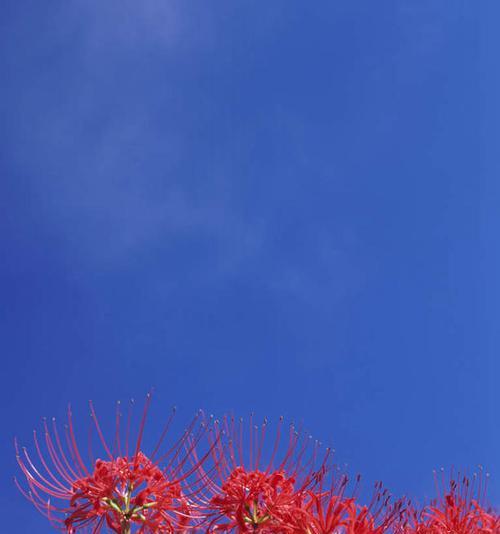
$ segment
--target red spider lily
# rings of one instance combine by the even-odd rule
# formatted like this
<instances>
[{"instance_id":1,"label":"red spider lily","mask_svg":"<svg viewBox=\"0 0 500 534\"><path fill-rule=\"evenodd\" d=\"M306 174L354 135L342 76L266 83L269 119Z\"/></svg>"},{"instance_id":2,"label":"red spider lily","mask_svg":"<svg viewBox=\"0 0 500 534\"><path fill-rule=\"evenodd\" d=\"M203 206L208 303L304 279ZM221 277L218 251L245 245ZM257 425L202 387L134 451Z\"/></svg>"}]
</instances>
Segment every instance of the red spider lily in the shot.
<instances>
[{"instance_id":1,"label":"red spider lily","mask_svg":"<svg viewBox=\"0 0 500 534\"><path fill-rule=\"evenodd\" d=\"M360 478L356 478L356 485L351 496L346 496L346 491L348 484L348 476L335 474L329 491L323 491L322 480L317 491L309 491L303 506L301 515L294 518L289 522L295 526L293 533L300 534L382 534L388 532L391 525L402 512L403 506L402 501L398 501L395 505L390 505L390 496L380 483L376 484L372 499L368 507L357 504L357 494Z\"/></svg>"},{"instance_id":2,"label":"red spider lily","mask_svg":"<svg viewBox=\"0 0 500 534\"><path fill-rule=\"evenodd\" d=\"M479 476L475 475L470 479L466 477L459 477L458 481L452 478L446 484L443 471L440 478L435 474L436 487L438 496L431 504L420 511L414 508L410 508L402 524L395 529L397 534L500 534L500 517L490 511L486 510L483 503L486 491L486 483L480 470Z\"/></svg>"},{"instance_id":3,"label":"red spider lily","mask_svg":"<svg viewBox=\"0 0 500 534\"><path fill-rule=\"evenodd\" d=\"M205 532L209 534L232 532L240 534L500 534L500 517L484 506L487 476L460 477L447 479L435 475L437 498L420 510L403 500L391 504L390 496L380 483L376 484L371 502L366 507L358 504L359 476L350 492L347 477L331 468L329 448L320 457L319 444L292 425L286 438L282 437L283 420L279 422L268 458L264 452L268 423L255 427L250 417L249 430L228 416L220 422L207 422L201 411L181 435L165 452L160 452L173 420L172 412L154 450L148 455L141 449L150 400L148 396L135 441L130 439L131 410L124 429L121 424L122 416L118 405L113 442L106 441L91 402L92 425L102 450L102 459L93 460L91 435L89 441L88 461L84 460L73 425L73 417L70 408L64 432L60 433L54 419L50 425L44 420L42 439L34 432L34 452L30 453L16 444L17 457L28 487L19 489L52 523L54 527L67 533L110 531L119 534L164 534ZM198 451L205 437L207 442L203 454Z\"/></svg>"},{"instance_id":4,"label":"red spider lily","mask_svg":"<svg viewBox=\"0 0 500 534\"><path fill-rule=\"evenodd\" d=\"M222 431L227 439L216 446L212 445L212 456L216 467L212 478L203 472L202 478L207 482L202 498L198 502L205 512L206 518L202 524L207 532L234 531L239 533L254 532L265 534L293 532L293 526L290 522L290 518L302 514L303 499L307 490L312 488L317 482L330 454L328 450L321 461L318 460L318 442L309 448L310 439L304 439L301 432L291 426L287 442L283 444L281 439L283 420L279 422L271 455L266 463L262 458L268 424L265 420L260 428L253 425L251 416L248 437L248 449L244 445L244 429L242 419L237 424L233 418L225 417L222 422Z\"/></svg>"},{"instance_id":5,"label":"red spider lily","mask_svg":"<svg viewBox=\"0 0 500 534\"><path fill-rule=\"evenodd\" d=\"M133 452L129 447L131 412L129 412L125 440L121 436L121 413L118 405L113 448L105 440L93 407L90 402L92 420L106 459L90 460L91 467L84 460L76 439L71 409L68 409L68 423L65 427L64 436L60 433L54 419L50 428L44 420L44 440L40 440L35 430L34 435L35 454L31 455L24 447L21 452L16 442L18 462L28 484L27 491L16 483L21 491L52 523L58 529L72 534L77 531L100 532L106 527L118 534L129 534L133 531L143 533L168 533L184 531L196 516L192 498L194 494L202 489L202 484L196 473L210 455L209 450L194 463L191 456L192 448L197 445L204 434L210 434L213 430L208 428L201 413L194 419L178 441L173 443L166 453L159 453L173 418L173 411L155 447L149 457L142 452L141 447L147 412L151 401L148 395ZM215 447L218 442L218 436L210 438Z\"/></svg>"}]
</instances>

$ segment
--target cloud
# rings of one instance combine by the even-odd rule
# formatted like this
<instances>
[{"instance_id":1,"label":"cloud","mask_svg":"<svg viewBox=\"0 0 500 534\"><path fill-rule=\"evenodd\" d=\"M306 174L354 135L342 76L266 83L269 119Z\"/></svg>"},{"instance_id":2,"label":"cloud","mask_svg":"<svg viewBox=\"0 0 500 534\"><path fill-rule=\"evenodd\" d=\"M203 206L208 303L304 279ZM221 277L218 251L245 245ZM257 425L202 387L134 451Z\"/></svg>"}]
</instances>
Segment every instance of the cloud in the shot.
<instances>
[{"instance_id":1,"label":"cloud","mask_svg":"<svg viewBox=\"0 0 500 534\"><path fill-rule=\"evenodd\" d=\"M236 238L241 234L248 234L250 230L231 205L231 198L224 193L227 177L214 176L209 173L198 178L207 182L203 196L199 195L184 168L189 146L185 139L185 132L159 128L149 123L147 115L114 116L99 127L94 139L80 131L75 136L75 122L85 121L83 117L62 113L65 119L54 124L43 145L44 154L39 154L39 160L31 162L44 170L43 175L35 177L31 184L38 190L37 198L44 204L47 219L55 230L63 236L67 247L82 260L92 263L113 263L126 261L129 255L159 243L163 248L171 240L180 237L188 238L193 236L218 243L218 247L224 249L224 269L229 269L240 255L245 254L243 242ZM249 247L254 247L255 239L248 236ZM153 113L145 108L142 113Z\"/></svg>"},{"instance_id":2,"label":"cloud","mask_svg":"<svg viewBox=\"0 0 500 534\"><path fill-rule=\"evenodd\" d=\"M141 64L149 58L146 48L165 56L155 59L155 64L168 69L186 49L198 46L204 28L191 28L203 14L201 8L193 19L185 3L159 0L110 0L105 2L74 0L46 15L52 29L20 58L24 63L45 60L45 71L28 68L30 78L24 83L19 82L15 99L17 107L11 114L10 156L14 167L28 178L33 195L44 213L45 221L79 259L93 263L122 261L137 248L176 235L199 233L213 239L227 239L227 228L238 229L241 225L226 204L227 200L220 192L221 181L208 175L202 178L215 186L203 199L193 193L191 182L182 169L189 156L189 137L194 117L183 113L169 96L176 82L168 76L162 78L162 89L152 87L159 74L141 70Z\"/></svg>"},{"instance_id":3,"label":"cloud","mask_svg":"<svg viewBox=\"0 0 500 534\"><path fill-rule=\"evenodd\" d=\"M118 269L129 264L132 257L189 249L196 258L190 283L202 284L234 277L257 280L270 290L309 302L324 298L325 291L340 298L352 286L344 281L354 273L347 253L330 241L313 242L290 252L277 235L275 209L289 183L274 176L295 176L297 160L308 168L303 149L302 126L289 124L287 110L266 110L264 118L238 122L225 115L223 128L217 130L220 110L202 90L192 88L191 72L199 71L207 57L205 48L213 36L213 24L202 8L193 16L187 2L114 0L105 2L74 0L48 18L58 21L57 31L47 33L22 61L46 61L42 72L29 65L26 83L17 85L16 109L11 115L10 157L14 166L25 178L50 235L55 236L68 265L93 270ZM257 188L265 198L247 197L258 175L265 175ZM265 164L269 140L279 157ZM177 71L185 65L188 72L183 78ZM270 140L260 138L264 131ZM272 187L267 191L268 178Z\"/></svg>"},{"instance_id":4,"label":"cloud","mask_svg":"<svg viewBox=\"0 0 500 534\"><path fill-rule=\"evenodd\" d=\"M190 12L185 3L168 0L142 0L138 2L134 0L108 0L104 2L96 0L74 0L67 3L61 14L61 23L71 26L78 31L89 49L128 50L146 47L153 47L163 49L170 49L178 45L184 40L192 40L203 34L202 28L196 33L192 32L192 24L199 21L200 10ZM209 18L205 17L205 28Z\"/></svg>"}]
</instances>

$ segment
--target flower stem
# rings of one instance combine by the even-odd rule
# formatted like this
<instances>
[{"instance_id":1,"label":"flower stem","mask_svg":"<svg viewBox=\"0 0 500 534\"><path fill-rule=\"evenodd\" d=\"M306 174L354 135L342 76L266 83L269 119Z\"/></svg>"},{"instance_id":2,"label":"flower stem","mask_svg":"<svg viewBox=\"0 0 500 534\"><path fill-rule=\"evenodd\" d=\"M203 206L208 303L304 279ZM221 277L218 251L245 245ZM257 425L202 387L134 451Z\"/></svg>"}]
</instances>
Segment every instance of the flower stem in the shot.
<instances>
[{"instance_id":1,"label":"flower stem","mask_svg":"<svg viewBox=\"0 0 500 534\"><path fill-rule=\"evenodd\" d=\"M122 534L131 534L131 521L127 518L130 511L130 503L133 489L133 485L131 483L127 488L125 495L125 516L122 522Z\"/></svg>"}]
</instances>

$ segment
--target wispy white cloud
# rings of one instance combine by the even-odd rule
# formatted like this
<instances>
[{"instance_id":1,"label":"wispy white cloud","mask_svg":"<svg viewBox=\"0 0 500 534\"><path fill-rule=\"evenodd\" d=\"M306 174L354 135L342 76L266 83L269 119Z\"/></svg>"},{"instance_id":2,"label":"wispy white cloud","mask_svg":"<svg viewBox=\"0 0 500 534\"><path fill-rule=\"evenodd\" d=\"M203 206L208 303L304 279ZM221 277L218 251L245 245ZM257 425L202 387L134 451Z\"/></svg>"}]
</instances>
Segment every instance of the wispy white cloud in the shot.
<instances>
[{"instance_id":1,"label":"wispy white cloud","mask_svg":"<svg viewBox=\"0 0 500 534\"><path fill-rule=\"evenodd\" d=\"M186 140L189 131L168 95L170 82L168 76L163 81L163 90L149 91L147 81L137 80L133 71L148 48L159 54L164 53L165 69L171 57L191 46L198 46L204 28L192 27L198 21L183 3L158 0L131 1L125 0L104 2L73 0L51 18L57 28L49 42L39 44L49 55L56 43L69 49L67 62L60 66L60 71L40 76L34 84L27 84L19 96L21 120L13 125L12 154L23 173L29 175L32 189L46 216L46 221L65 241L69 250L77 253L80 260L95 262L121 261L138 247L180 234L200 234L212 239L229 240L228 231L238 232L242 223L227 203L229 199L222 193L224 178L207 175L199 178L212 184L205 196L193 195L189 184L179 177L179 162L189 158L190 145ZM140 48L139 59L128 63L129 54L136 53ZM136 94L126 83L135 83L138 87ZM122 98L121 91L128 94L119 106L114 105ZM163 111L167 118L161 121L156 120ZM168 122L172 114L178 119ZM21 143L26 150L18 150Z\"/></svg>"},{"instance_id":2,"label":"wispy white cloud","mask_svg":"<svg viewBox=\"0 0 500 534\"><path fill-rule=\"evenodd\" d=\"M165 248L180 240L202 243L214 255L206 262L201 261L197 275L199 284L208 279L237 276L254 276L272 291L289 294L308 303L324 299L324 294L340 298L357 284L356 271L348 252L329 238L308 243L300 260L296 254L285 263L271 251L275 241L273 209L247 210L240 196L245 187L239 181L252 179L244 168L252 159L252 146L260 132L249 132L245 125L233 124L234 131L220 138L220 157L202 150L192 136L198 136L196 111L185 110L179 100L175 69L180 61L187 61L195 67L205 56L198 57L197 51L210 44L214 34L213 23L201 8L194 17L187 2L112 0L106 2L72 0L53 17L58 20L58 29L51 42L45 44L47 53L60 54L65 49L63 64L27 85L19 96L21 120L13 126L13 146L24 146L27 151L11 150L17 166L29 179L32 191L44 214L44 222L63 245L70 261L90 268L119 267L138 254ZM292 176L297 160L308 166L301 127L286 122L287 112L277 108L274 116L266 115L266 131L282 143L276 171ZM162 66L161 89L148 85L157 82L156 74L145 80L149 70L140 71L141 60L147 61L151 54L156 54L154 64ZM189 163L194 156L202 159L196 166Z\"/></svg>"},{"instance_id":3,"label":"wispy white cloud","mask_svg":"<svg viewBox=\"0 0 500 534\"><path fill-rule=\"evenodd\" d=\"M61 12L61 22L80 32L85 44L92 50L100 49L115 50L132 50L149 46L162 49L170 49L183 43L194 43L210 34L210 11L203 9L203 5L198 5L196 10L191 10L186 3L173 0L143 0L139 2L132 0L108 0L104 2L96 0L71 0Z\"/></svg>"}]
</instances>

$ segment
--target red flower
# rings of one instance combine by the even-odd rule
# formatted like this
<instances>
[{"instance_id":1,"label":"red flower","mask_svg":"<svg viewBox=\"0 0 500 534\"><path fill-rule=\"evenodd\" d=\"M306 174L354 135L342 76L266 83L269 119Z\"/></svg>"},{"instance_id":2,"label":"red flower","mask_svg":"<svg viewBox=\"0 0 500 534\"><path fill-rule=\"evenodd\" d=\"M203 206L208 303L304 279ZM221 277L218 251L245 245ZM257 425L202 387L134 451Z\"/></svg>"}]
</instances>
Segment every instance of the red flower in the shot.
<instances>
[{"instance_id":1,"label":"red flower","mask_svg":"<svg viewBox=\"0 0 500 534\"><path fill-rule=\"evenodd\" d=\"M329 455L328 450L322 461L318 461L318 442L309 448L310 438L305 438L291 426L287 444L282 444L281 439L282 418L280 420L271 455L265 463L262 458L267 426L266 420L260 428L254 426L250 417L248 440L248 448L243 445L244 430L242 421L236 424L233 418L224 418L221 428L227 439L212 447L214 464L213 477L204 472L201 476L206 482L206 489L199 503L204 509L206 518L203 524L207 532L234 531L241 533L256 532L264 534L293 532L292 518L302 514L303 499L307 490L312 488L318 481Z\"/></svg>"},{"instance_id":2,"label":"red flower","mask_svg":"<svg viewBox=\"0 0 500 534\"><path fill-rule=\"evenodd\" d=\"M442 473L441 477L435 476L436 486L438 497L421 511L413 507L409 508L406 517L396 530L396 534L500 534L500 519L494 512L486 510L483 503L486 491L486 484L480 471L479 476L475 475L470 479L464 476L456 480L451 478L447 484Z\"/></svg>"},{"instance_id":3,"label":"red flower","mask_svg":"<svg viewBox=\"0 0 500 534\"><path fill-rule=\"evenodd\" d=\"M237 526L242 532L253 531L260 527L268 530L272 527L280 528L284 516L296 509L298 498L294 487L295 479L287 478L284 472L276 471L269 473L257 470L247 471L242 467L237 467L231 473L226 481L222 484L221 492L213 497L210 502L211 508L215 509L226 517L234 520L225 525L225 529Z\"/></svg>"},{"instance_id":4,"label":"red flower","mask_svg":"<svg viewBox=\"0 0 500 534\"><path fill-rule=\"evenodd\" d=\"M322 481L319 488L315 491L309 491L302 508L302 514L291 521L295 527L293 532L297 534L382 534L388 532L391 525L401 513L403 503L399 501L390 506L390 496L380 483L376 484L372 500L368 506L362 506L357 503L357 496L359 476L356 480L356 485L350 497L345 495L348 485L348 478L344 475L337 476L336 472L332 477L330 490L324 491Z\"/></svg>"},{"instance_id":5,"label":"red flower","mask_svg":"<svg viewBox=\"0 0 500 534\"><path fill-rule=\"evenodd\" d=\"M199 459L193 462L192 449L204 434L211 432L199 414L178 441L174 443L166 454L158 454L172 420L171 415L156 447L148 458L141 450L142 438L150 399L148 395L134 450L129 452L130 416L129 412L125 441L121 437L121 413L117 410L114 445L111 449L105 439L91 403L91 414L100 443L107 458L94 460L90 468L84 460L77 442L71 410L68 410L68 424L65 429L64 442L54 420L51 428L44 421L44 445L34 431L35 456L30 455L24 447L20 452L16 442L18 462L27 481L28 490L18 486L26 497L59 529L71 533L88 530L99 532L106 526L113 532L124 534L131 533L133 528L142 533L172 533L185 529L196 516L192 498L196 492L202 489L201 481L196 475L200 467L209 456L210 450ZM218 443L218 437L210 439L214 445Z\"/></svg>"},{"instance_id":6,"label":"red flower","mask_svg":"<svg viewBox=\"0 0 500 534\"><path fill-rule=\"evenodd\" d=\"M130 440L131 411L124 429L121 428L121 414L118 407L112 446L105 440L91 402L91 414L97 437L89 436L89 461L84 460L73 425L72 412L68 409L68 423L61 435L54 420L50 426L44 420L44 438L40 439L34 431L34 454L16 445L18 462L27 482L27 490L18 485L21 491L58 529L69 533L110 531L119 534L164 534L206 532L210 534L233 532L240 534L500 534L500 517L485 506L486 478L481 475L447 480L436 476L437 498L421 510L403 500L391 504L390 494L377 483L370 503L366 507L358 503L359 476L351 492L346 476L331 468L329 448L320 458L318 444L292 425L286 439L282 439L282 418L279 423L269 456L265 454L265 440L268 429L267 421L257 428L250 417L249 432L232 418L208 424L201 412L164 454L159 452L173 420L171 415L153 451L148 455L141 449L150 399L148 395L136 440ZM97 440L102 449L103 459L93 460L92 443ZM207 439L206 451L198 452L202 438Z\"/></svg>"}]
</instances>

